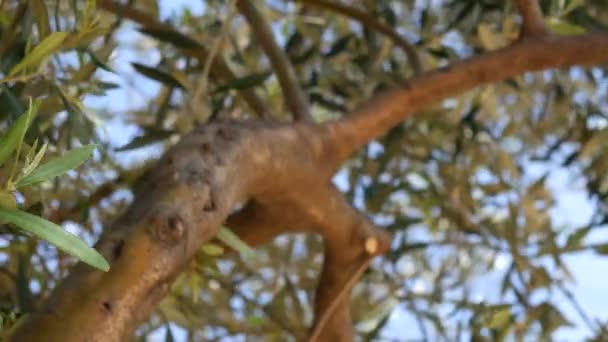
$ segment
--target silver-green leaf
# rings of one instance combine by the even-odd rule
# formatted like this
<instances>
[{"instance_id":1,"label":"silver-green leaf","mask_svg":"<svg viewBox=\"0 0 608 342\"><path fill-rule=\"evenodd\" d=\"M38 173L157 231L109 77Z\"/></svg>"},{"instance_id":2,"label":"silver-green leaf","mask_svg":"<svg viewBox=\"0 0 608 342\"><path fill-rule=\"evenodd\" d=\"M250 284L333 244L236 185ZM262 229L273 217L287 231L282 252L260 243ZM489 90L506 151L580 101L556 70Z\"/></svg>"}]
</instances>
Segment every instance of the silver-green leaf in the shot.
<instances>
[{"instance_id":1,"label":"silver-green leaf","mask_svg":"<svg viewBox=\"0 0 608 342\"><path fill-rule=\"evenodd\" d=\"M28 175L18 180L16 186L19 187L39 183L61 175L66 172L77 167L90 157L96 145L93 144L87 145L68 151L61 156L41 165L35 169Z\"/></svg>"},{"instance_id":2,"label":"silver-green leaf","mask_svg":"<svg viewBox=\"0 0 608 342\"><path fill-rule=\"evenodd\" d=\"M37 111L40 101L31 101L27 112L23 113L11 126L6 133L0 136L0 167L20 145L25 134Z\"/></svg>"},{"instance_id":3,"label":"silver-green leaf","mask_svg":"<svg viewBox=\"0 0 608 342\"><path fill-rule=\"evenodd\" d=\"M0 208L0 221L8 222L54 245L61 250L76 257L81 261L101 270L108 271L110 267L108 263L103 256L84 242L74 235L66 231L61 227L53 223L42 218L20 210Z\"/></svg>"},{"instance_id":4,"label":"silver-green leaf","mask_svg":"<svg viewBox=\"0 0 608 342\"><path fill-rule=\"evenodd\" d=\"M217 232L216 238L228 246L241 254L246 255L250 255L254 254L253 249L249 246L228 228L223 227Z\"/></svg>"}]
</instances>

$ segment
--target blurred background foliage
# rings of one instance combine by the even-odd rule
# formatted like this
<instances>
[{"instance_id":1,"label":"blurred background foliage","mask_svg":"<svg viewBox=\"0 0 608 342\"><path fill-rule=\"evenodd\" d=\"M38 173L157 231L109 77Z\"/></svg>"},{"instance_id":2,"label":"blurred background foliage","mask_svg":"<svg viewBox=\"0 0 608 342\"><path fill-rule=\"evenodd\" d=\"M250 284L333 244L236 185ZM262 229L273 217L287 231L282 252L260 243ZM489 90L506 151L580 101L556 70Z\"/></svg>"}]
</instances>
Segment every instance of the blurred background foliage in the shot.
<instances>
[{"instance_id":1,"label":"blurred background foliage","mask_svg":"<svg viewBox=\"0 0 608 342\"><path fill-rule=\"evenodd\" d=\"M538 72L476 89L456 98L447 99L406 121L356 154L335 178L336 183L349 199L395 235L391 254L377 259L353 292L352 310L359 336L370 341L451 340L545 340L567 335L599 341L608 339L606 316L586 310L577 300L577 285L565 257L583 253L608 254L608 205L608 153L607 69L600 67ZM122 2L129 10L104 11L112 2L100 0L1 0L0 9L0 131L3 135L26 109L30 98L39 102L38 112L23 141L28 146L46 143L49 155L58 155L79 145L99 144L90 161L64 176L30 188L10 189L10 196L21 209L61 225L90 245L131 200L137 178L174 142L196 125L226 117L257 118L261 116L241 92L252 91L278 120L289 120L278 83L257 41L231 0L188 1L134 0ZM519 20L512 1L476 0L387 0L341 1L365 15L358 19L327 7L327 1L256 1L296 69L300 83L311 100L317 122L348 115L363 100L382 90L405 82L416 73L405 51L392 39L372 28L370 21L383 23L414 46L426 71L505 46L517 38ZM256 250L254 257L223 256L218 246L204 246L151 318L140 327L134 338L199 341L239 339L280 341L303 337L312 319L311 303L322 259L322 243L317 235L280 236L273 243ZM66 273L75 259L5 223L0 226L0 310L4 329L32 310ZM542 6L550 29L563 35L608 28L608 2L601 0L542 0ZM555 210L560 194L547 181L566 170L567 182L586 194L594 212L583 224L568 224ZM0 181L5 185L10 163L0 167Z\"/></svg>"}]
</instances>

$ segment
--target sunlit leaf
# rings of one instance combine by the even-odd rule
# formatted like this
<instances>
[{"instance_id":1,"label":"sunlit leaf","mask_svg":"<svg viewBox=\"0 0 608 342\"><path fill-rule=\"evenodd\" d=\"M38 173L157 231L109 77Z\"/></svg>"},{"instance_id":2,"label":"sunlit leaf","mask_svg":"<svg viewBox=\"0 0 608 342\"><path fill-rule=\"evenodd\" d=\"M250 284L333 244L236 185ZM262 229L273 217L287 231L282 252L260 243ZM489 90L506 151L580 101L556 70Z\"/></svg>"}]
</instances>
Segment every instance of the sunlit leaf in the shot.
<instances>
[{"instance_id":1,"label":"sunlit leaf","mask_svg":"<svg viewBox=\"0 0 608 342\"><path fill-rule=\"evenodd\" d=\"M48 146L46 142L38 151L33 157L31 161L25 165L24 166L21 171L21 177L24 177L28 175L37 168L41 161L45 153ZM34 149L31 150L34 151Z\"/></svg>"},{"instance_id":2,"label":"sunlit leaf","mask_svg":"<svg viewBox=\"0 0 608 342\"><path fill-rule=\"evenodd\" d=\"M37 216L19 210L9 209L0 209L0 221L11 223L20 228L54 245L65 252L74 256L81 261L101 270L105 271L109 271L109 265L105 259L94 249L87 246L84 242L74 235L66 231L59 226L51 222Z\"/></svg>"},{"instance_id":3,"label":"sunlit leaf","mask_svg":"<svg viewBox=\"0 0 608 342\"><path fill-rule=\"evenodd\" d=\"M217 239L241 254L249 256L253 255L254 251L244 242L228 228L222 227L218 232L216 236Z\"/></svg>"},{"instance_id":4,"label":"sunlit leaf","mask_svg":"<svg viewBox=\"0 0 608 342\"><path fill-rule=\"evenodd\" d=\"M364 317L361 319L363 327L362 329L365 331L370 331L376 329L378 325L384 319L391 314L394 309L399 303L395 298L390 297L383 301L377 305L375 305L374 309L366 313Z\"/></svg>"},{"instance_id":5,"label":"sunlit leaf","mask_svg":"<svg viewBox=\"0 0 608 342\"><path fill-rule=\"evenodd\" d=\"M549 28L554 32L563 35L578 35L583 34L586 32L585 28L572 23L567 22L560 18L553 17L546 19Z\"/></svg>"},{"instance_id":6,"label":"sunlit leaf","mask_svg":"<svg viewBox=\"0 0 608 342\"><path fill-rule=\"evenodd\" d=\"M17 183L18 187L39 183L61 175L66 172L75 168L81 164L90 157L93 151L97 146L92 144L76 148L65 153L61 156L41 165L25 177L21 178Z\"/></svg>"},{"instance_id":7,"label":"sunlit leaf","mask_svg":"<svg viewBox=\"0 0 608 342\"><path fill-rule=\"evenodd\" d=\"M0 165L1 167L14 151L18 149L28 128L37 112L40 101L32 101L27 112L21 115L9 129L8 132L0 137Z\"/></svg>"},{"instance_id":8,"label":"sunlit leaf","mask_svg":"<svg viewBox=\"0 0 608 342\"><path fill-rule=\"evenodd\" d=\"M250 325L255 326L261 326L265 323L266 319L264 317L256 315L252 315L247 317L247 321Z\"/></svg>"},{"instance_id":9,"label":"sunlit leaf","mask_svg":"<svg viewBox=\"0 0 608 342\"><path fill-rule=\"evenodd\" d=\"M35 18L39 33L41 37L45 37L50 33L49 19L48 12L44 0L30 0L30 5Z\"/></svg>"},{"instance_id":10,"label":"sunlit leaf","mask_svg":"<svg viewBox=\"0 0 608 342\"><path fill-rule=\"evenodd\" d=\"M510 306L496 311L490 316L485 325L487 327L493 329L504 329L507 325L511 323L512 317L512 312Z\"/></svg>"},{"instance_id":11,"label":"sunlit leaf","mask_svg":"<svg viewBox=\"0 0 608 342\"><path fill-rule=\"evenodd\" d=\"M235 89L235 90L242 89L250 88L262 84L272 74L268 73L260 73L258 74L253 74L240 78L230 81L218 87L214 91L214 93L219 93L224 92L228 90Z\"/></svg>"},{"instance_id":12,"label":"sunlit leaf","mask_svg":"<svg viewBox=\"0 0 608 342\"><path fill-rule=\"evenodd\" d=\"M582 246L584 239L591 230L592 226L587 226L578 229L571 233L568 237L566 241L564 249L566 250L577 249Z\"/></svg>"},{"instance_id":13,"label":"sunlit leaf","mask_svg":"<svg viewBox=\"0 0 608 342\"><path fill-rule=\"evenodd\" d=\"M209 255L214 256L220 256L224 253L224 249L220 246L216 244L210 243L205 243L201 248L203 252Z\"/></svg>"},{"instance_id":14,"label":"sunlit leaf","mask_svg":"<svg viewBox=\"0 0 608 342\"><path fill-rule=\"evenodd\" d=\"M69 34L66 32L53 32L45 38L29 53L25 56L21 62L13 67L9 73L10 77L28 68L37 67L45 59L62 48L62 43Z\"/></svg>"},{"instance_id":15,"label":"sunlit leaf","mask_svg":"<svg viewBox=\"0 0 608 342\"><path fill-rule=\"evenodd\" d=\"M11 193L1 190L0 191L0 208L16 209L17 205L16 201L14 197Z\"/></svg>"}]
</instances>

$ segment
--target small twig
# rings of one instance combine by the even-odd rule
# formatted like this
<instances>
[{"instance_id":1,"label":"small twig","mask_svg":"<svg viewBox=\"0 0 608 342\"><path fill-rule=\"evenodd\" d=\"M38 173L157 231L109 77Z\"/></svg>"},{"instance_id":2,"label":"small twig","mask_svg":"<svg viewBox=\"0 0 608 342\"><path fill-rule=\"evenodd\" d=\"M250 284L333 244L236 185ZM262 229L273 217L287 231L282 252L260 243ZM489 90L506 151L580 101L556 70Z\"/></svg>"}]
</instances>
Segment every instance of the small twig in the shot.
<instances>
[{"instance_id":1,"label":"small twig","mask_svg":"<svg viewBox=\"0 0 608 342\"><path fill-rule=\"evenodd\" d=\"M224 41L228 31L230 27L230 24L235 14L234 7L234 0L229 2L228 9L228 14L225 19L221 29L220 35L215 41L205 61L202 73L203 82L207 83L206 79L207 79L214 59L219 52L221 46Z\"/></svg>"},{"instance_id":2,"label":"small twig","mask_svg":"<svg viewBox=\"0 0 608 342\"><path fill-rule=\"evenodd\" d=\"M194 112L198 106L198 100L202 95L207 93L209 82L209 75L214 61L216 57L220 52L222 46L229 31L232 20L235 14L235 1L231 0L228 5L228 13L222 25L220 33L213 43L204 62L201 77L197 87L195 88L191 97L192 101L190 101L191 112Z\"/></svg>"},{"instance_id":3,"label":"small twig","mask_svg":"<svg viewBox=\"0 0 608 342\"><path fill-rule=\"evenodd\" d=\"M595 331L597 327L593 323L591 319L576 299L572 292L567 289L561 284L557 286L564 295L579 315L583 321L591 331Z\"/></svg>"},{"instance_id":4,"label":"small twig","mask_svg":"<svg viewBox=\"0 0 608 342\"><path fill-rule=\"evenodd\" d=\"M545 25L542 10L540 7L538 0L516 0L516 3L523 20L522 27L522 32L520 35L521 38L529 36L542 35L547 34L547 29Z\"/></svg>"},{"instance_id":5,"label":"small twig","mask_svg":"<svg viewBox=\"0 0 608 342\"><path fill-rule=\"evenodd\" d=\"M303 3L324 8L333 11L351 18L360 22L368 28L383 34L392 39L396 45L402 48L407 56L408 60L412 67L414 74L418 74L423 71L420 59L417 52L416 48L398 33L389 26L369 15L365 12L359 9L342 4L336 1L322 0L295 0Z\"/></svg>"},{"instance_id":6,"label":"small twig","mask_svg":"<svg viewBox=\"0 0 608 342\"><path fill-rule=\"evenodd\" d=\"M209 52L205 46L194 39L181 33L172 26L168 24L159 22L155 18L129 6L123 5L118 3L113 0L98 0L96 5L100 8L116 15L121 16L141 25L146 29L151 29L165 32L174 37L182 37L181 40L190 43L196 43L196 47L175 46L181 49L184 55L198 59L201 63L209 58ZM252 89L240 89L239 93L249 106L252 111L259 117L268 119L274 117L269 107L257 95ZM237 78L228 65L222 60L215 59L212 64L211 73L213 76L227 81L233 80Z\"/></svg>"},{"instance_id":7,"label":"small twig","mask_svg":"<svg viewBox=\"0 0 608 342\"><path fill-rule=\"evenodd\" d=\"M248 0L237 0L237 6L246 19L251 27L252 31L268 58L276 74L285 97L285 101L287 106L293 114L295 121L313 122L310 113L310 106L306 96L299 84L295 71L286 54L279 46L275 40L270 26L268 22L252 1Z\"/></svg>"}]
</instances>

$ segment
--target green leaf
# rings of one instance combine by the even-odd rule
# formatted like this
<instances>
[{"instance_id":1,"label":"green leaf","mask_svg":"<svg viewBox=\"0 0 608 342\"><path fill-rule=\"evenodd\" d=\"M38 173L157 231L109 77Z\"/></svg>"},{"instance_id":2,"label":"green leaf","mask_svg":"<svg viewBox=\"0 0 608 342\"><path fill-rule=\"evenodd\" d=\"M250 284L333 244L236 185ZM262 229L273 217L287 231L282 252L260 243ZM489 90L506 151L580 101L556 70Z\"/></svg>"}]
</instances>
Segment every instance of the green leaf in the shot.
<instances>
[{"instance_id":1,"label":"green leaf","mask_svg":"<svg viewBox=\"0 0 608 342\"><path fill-rule=\"evenodd\" d=\"M11 193L1 190L0 191L0 208L8 208L13 209L17 207L17 204L14 197Z\"/></svg>"},{"instance_id":2,"label":"green leaf","mask_svg":"<svg viewBox=\"0 0 608 342\"><path fill-rule=\"evenodd\" d=\"M69 151L63 154L63 156L54 159L40 166L34 170L28 175L17 181L16 186L20 187L42 182L60 175L68 171L77 167L90 157L96 146L95 144L90 144Z\"/></svg>"},{"instance_id":3,"label":"green leaf","mask_svg":"<svg viewBox=\"0 0 608 342\"><path fill-rule=\"evenodd\" d=\"M325 54L324 53L324 57L332 57L344 51L346 48L350 40L356 36L352 33L348 33L342 37L337 40L331 47L329 51Z\"/></svg>"},{"instance_id":4,"label":"green leaf","mask_svg":"<svg viewBox=\"0 0 608 342\"><path fill-rule=\"evenodd\" d=\"M36 23L41 37L45 37L50 33L49 19L48 12L44 0L30 0L30 5L32 10L33 16L36 20Z\"/></svg>"},{"instance_id":5,"label":"green leaf","mask_svg":"<svg viewBox=\"0 0 608 342\"><path fill-rule=\"evenodd\" d=\"M175 340L170 326L168 325L167 324L165 335L164 341L167 342L174 342Z\"/></svg>"},{"instance_id":6,"label":"green leaf","mask_svg":"<svg viewBox=\"0 0 608 342\"><path fill-rule=\"evenodd\" d=\"M32 101L27 112L21 115L9 129L7 133L0 137L0 167L9 158L13 151L19 147L27 129L32 121L37 111L40 101Z\"/></svg>"},{"instance_id":7,"label":"green leaf","mask_svg":"<svg viewBox=\"0 0 608 342\"><path fill-rule=\"evenodd\" d=\"M37 168L45 154L48 145L49 144L45 143L43 145L28 163L21 169L22 178L27 176L28 175L34 170ZM31 151L34 151L33 147ZM26 156L26 160L28 160L27 158Z\"/></svg>"},{"instance_id":8,"label":"green leaf","mask_svg":"<svg viewBox=\"0 0 608 342\"><path fill-rule=\"evenodd\" d=\"M486 327L493 329L504 329L507 325L511 323L512 315L511 308L504 308L496 311L490 316L485 324Z\"/></svg>"},{"instance_id":9,"label":"green leaf","mask_svg":"<svg viewBox=\"0 0 608 342\"><path fill-rule=\"evenodd\" d=\"M26 260L26 256L22 253L19 253L17 263L18 261L16 279L17 297L19 308L22 313L28 313L33 311L34 306L33 302L33 298L29 284L29 280L27 274L27 268L29 264L29 260Z\"/></svg>"},{"instance_id":10,"label":"green leaf","mask_svg":"<svg viewBox=\"0 0 608 342\"><path fill-rule=\"evenodd\" d=\"M587 31L582 27L565 21L559 18L551 17L546 20L549 28L554 32L563 35L576 35L583 34Z\"/></svg>"},{"instance_id":11,"label":"green leaf","mask_svg":"<svg viewBox=\"0 0 608 342\"><path fill-rule=\"evenodd\" d=\"M199 49L203 46L199 42L181 33L176 31L169 28L155 28L145 27L138 30L142 33L157 39L160 41L172 44L174 46L179 48L190 49Z\"/></svg>"},{"instance_id":12,"label":"green leaf","mask_svg":"<svg viewBox=\"0 0 608 342\"><path fill-rule=\"evenodd\" d=\"M141 136L136 137L128 143L116 149L116 151L124 151L131 150L147 146L156 143L160 142L167 139L172 136L176 132L172 131L159 130L158 129L154 130L148 130L148 132Z\"/></svg>"},{"instance_id":13,"label":"green leaf","mask_svg":"<svg viewBox=\"0 0 608 342\"><path fill-rule=\"evenodd\" d=\"M202 251L206 254L212 256L220 256L224 253L224 249L219 245L211 243L207 243L202 246Z\"/></svg>"},{"instance_id":14,"label":"green leaf","mask_svg":"<svg viewBox=\"0 0 608 342\"><path fill-rule=\"evenodd\" d=\"M569 250L571 249L574 250L583 246L584 239L591 230L593 226L586 226L581 228L580 228L571 233L567 238L564 248L564 249Z\"/></svg>"},{"instance_id":15,"label":"green leaf","mask_svg":"<svg viewBox=\"0 0 608 342\"><path fill-rule=\"evenodd\" d=\"M106 63L97 56L95 52L94 52L90 49L86 49L86 51L94 64L106 71L113 73L115 73L115 71Z\"/></svg>"},{"instance_id":16,"label":"green leaf","mask_svg":"<svg viewBox=\"0 0 608 342\"><path fill-rule=\"evenodd\" d=\"M216 238L228 246L241 254L250 256L254 254L254 250L250 247L235 234L228 228L223 227L217 232Z\"/></svg>"},{"instance_id":17,"label":"green leaf","mask_svg":"<svg viewBox=\"0 0 608 342\"><path fill-rule=\"evenodd\" d=\"M112 82L98 81L97 80L96 84L100 89L107 90L111 90L115 89L120 88L120 85L117 84Z\"/></svg>"},{"instance_id":18,"label":"green leaf","mask_svg":"<svg viewBox=\"0 0 608 342\"><path fill-rule=\"evenodd\" d=\"M263 317L258 315L252 315L248 317L247 316L247 321L250 325L258 327L258 326L262 326L265 322L267 320Z\"/></svg>"},{"instance_id":19,"label":"green leaf","mask_svg":"<svg viewBox=\"0 0 608 342\"><path fill-rule=\"evenodd\" d=\"M376 329L380 323L390 315L393 311L395 307L399 302L394 297L389 297L381 302L376 304L373 309L364 314L360 321L364 331L372 331Z\"/></svg>"},{"instance_id":20,"label":"green leaf","mask_svg":"<svg viewBox=\"0 0 608 342\"><path fill-rule=\"evenodd\" d=\"M216 88L213 92L214 94L224 92L233 89L237 90L242 89L253 87L263 83L271 74L267 72L265 73L259 73L253 74L240 78L235 79L224 84Z\"/></svg>"},{"instance_id":21,"label":"green leaf","mask_svg":"<svg viewBox=\"0 0 608 342\"><path fill-rule=\"evenodd\" d=\"M87 246L84 242L74 235L64 230L59 226L42 218L23 211L11 209L0 209L0 220L11 223L24 230L31 233L52 244L58 248L76 257L81 261L101 270L108 271L110 267L106 260L94 249Z\"/></svg>"},{"instance_id":22,"label":"green leaf","mask_svg":"<svg viewBox=\"0 0 608 342\"><path fill-rule=\"evenodd\" d=\"M596 253L603 255L608 255L608 243L599 243L601 244L597 244L593 245L593 248Z\"/></svg>"},{"instance_id":23,"label":"green leaf","mask_svg":"<svg viewBox=\"0 0 608 342\"><path fill-rule=\"evenodd\" d=\"M178 78L168 72L162 71L156 68L149 67L138 63L131 63L135 70L145 76L151 79L167 85L171 87L176 87L186 89L186 88Z\"/></svg>"},{"instance_id":24,"label":"green leaf","mask_svg":"<svg viewBox=\"0 0 608 342\"><path fill-rule=\"evenodd\" d=\"M25 112L26 109L21 102L18 96L14 91L16 87L9 88L6 84L0 84L0 91L1 89L0 98L0 104L1 108L11 114L11 117L17 118L21 113Z\"/></svg>"},{"instance_id":25,"label":"green leaf","mask_svg":"<svg viewBox=\"0 0 608 342\"><path fill-rule=\"evenodd\" d=\"M37 66L47 57L60 49L63 42L68 35L68 32L53 32L44 39L29 53L23 58L21 62L13 67L9 73L10 77L22 71L27 68Z\"/></svg>"}]
</instances>

